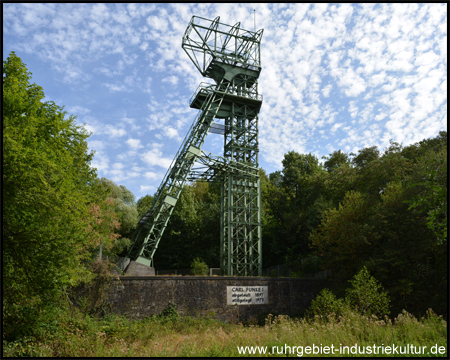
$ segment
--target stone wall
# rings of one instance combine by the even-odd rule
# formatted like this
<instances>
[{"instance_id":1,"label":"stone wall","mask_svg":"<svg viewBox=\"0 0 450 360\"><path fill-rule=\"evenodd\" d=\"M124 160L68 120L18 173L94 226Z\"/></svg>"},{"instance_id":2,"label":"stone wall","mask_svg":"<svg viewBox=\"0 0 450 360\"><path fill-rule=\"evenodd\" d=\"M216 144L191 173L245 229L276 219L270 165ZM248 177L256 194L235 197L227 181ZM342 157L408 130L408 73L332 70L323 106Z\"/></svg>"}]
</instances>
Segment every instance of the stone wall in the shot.
<instances>
[{"instance_id":1,"label":"stone wall","mask_svg":"<svg viewBox=\"0 0 450 360\"><path fill-rule=\"evenodd\" d=\"M176 304L178 310L181 315L202 316L212 316L223 321L240 321L253 317L264 316L270 313L275 314L300 315L309 307L312 300L325 287L332 289L336 287L337 283L321 279L276 278L256 277L176 276L120 276L109 289L107 295L107 300L111 305L114 312L133 318L141 318L155 314L159 314L165 309L169 302ZM266 304L243 305L227 305L227 287L233 286L238 288L267 286L268 300Z\"/></svg>"}]
</instances>

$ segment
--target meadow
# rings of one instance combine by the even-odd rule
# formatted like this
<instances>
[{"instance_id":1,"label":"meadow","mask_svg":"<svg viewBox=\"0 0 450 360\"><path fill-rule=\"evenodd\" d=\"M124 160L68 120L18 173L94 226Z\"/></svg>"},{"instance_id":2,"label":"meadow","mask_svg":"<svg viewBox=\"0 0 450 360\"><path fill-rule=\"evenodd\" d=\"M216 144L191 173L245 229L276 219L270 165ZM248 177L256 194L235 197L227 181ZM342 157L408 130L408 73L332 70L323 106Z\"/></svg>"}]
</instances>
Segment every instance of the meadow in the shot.
<instances>
[{"instance_id":1,"label":"meadow","mask_svg":"<svg viewBox=\"0 0 450 360\"><path fill-rule=\"evenodd\" d=\"M447 356L447 322L430 309L424 316L418 319L405 311L392 319L386 317L380 319L373 315L365 316L349 310L341 315L315 316L307 318L290 318L285 315L269 315L263 320L234 324L222 322L211 318L182 317L175 311L139 320L130 320L122 316L111 314L99 319L85 314L73 307L70 316L64 315L54 324L54 328L41 336L26 338L16 342L3 342L3 357L160 357L164 356L187 357L283 356L389 356L426 356ZM332 346L336 349L348 349L345 354L338 351L326 355L318 353L319 346L324 349ZM380 347L375 355L373 346L391 346L390 354L383 353ZM356 345L366 349L366 354L353 354ZM409 353L402 355L395 347L403 347L403 353L407 347ZM425 347L425 353L413 354ZM258 348L244 348L257 345ZM307 355L308 346L312 347ZM312 346L316 346L314 355ZM249 350L255 353L250 355Z\"/></svg>"}]
</instances>

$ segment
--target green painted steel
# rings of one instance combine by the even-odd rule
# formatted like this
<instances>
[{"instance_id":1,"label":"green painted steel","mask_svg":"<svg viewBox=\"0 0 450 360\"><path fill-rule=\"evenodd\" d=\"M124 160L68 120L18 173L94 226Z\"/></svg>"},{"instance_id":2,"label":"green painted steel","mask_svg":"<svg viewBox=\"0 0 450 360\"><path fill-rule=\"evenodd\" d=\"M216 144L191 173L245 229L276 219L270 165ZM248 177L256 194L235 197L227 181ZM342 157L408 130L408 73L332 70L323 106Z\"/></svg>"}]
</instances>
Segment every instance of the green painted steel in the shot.
<instances>
[{"instance_id":1,"label":"green painted steel","mask_svg":"<svg viewBox=\"0 0 450 360\"><path fill-rule=\"evenodd\" d=\"M193 165L199 154L209 129L219 109L224 96L213 91L208 94L196 120L188 133L172 163L156 193L153 205L149 212L140 220L133 239L133 243L127 257L134 260L139 263L150 266L154 266L153 261L153 257L184 185ZM223 83L219 83L215 89L220 89Z\"/></svg>"},{"instance_id":2,"label":"green painted steel","mask_svg":"<svg viewBox=\"0 0 450 360\"><path fill-rule=\"evenodd\" d=\"M155 195L153 206L139 222L127 257L145 265L154 266L153 257L184 185L189 180L222 181L220 246L221 248L221 267L223 275L262 276L261 215L260 184L258 173L258 115L262 102L262 96L258 93L257 80L261 71L260 52L260 43L263 30L252 32L241 28L239 23L233 26L220 23L218 17L213 20L193 16L183 36L182 47L203 76L214 80L215 84L201 83L190 101L190 107L199 109L199 113L180 148ZM219 156L210 154L200 150L209 131L224 135L224 156Z\"/></svg>"}]
</instances>

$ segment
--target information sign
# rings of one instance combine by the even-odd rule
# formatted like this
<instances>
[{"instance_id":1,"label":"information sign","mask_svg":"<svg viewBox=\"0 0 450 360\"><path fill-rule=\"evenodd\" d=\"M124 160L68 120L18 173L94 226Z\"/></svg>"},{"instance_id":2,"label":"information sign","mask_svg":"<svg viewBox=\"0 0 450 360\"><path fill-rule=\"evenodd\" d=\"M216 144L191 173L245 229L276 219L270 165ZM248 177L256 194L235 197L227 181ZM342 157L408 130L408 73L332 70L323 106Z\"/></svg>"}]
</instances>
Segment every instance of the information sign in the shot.
<instances>
[{"instance_id":1,"label":"information sign","mask_svg":"<svg viewBox=\"0 0 450 360\"><path fill-rule=\"evenodd\" d=\"M268 286L227 286L227 305L251 305L268 304Z\"/></svg>"}]
</instances>

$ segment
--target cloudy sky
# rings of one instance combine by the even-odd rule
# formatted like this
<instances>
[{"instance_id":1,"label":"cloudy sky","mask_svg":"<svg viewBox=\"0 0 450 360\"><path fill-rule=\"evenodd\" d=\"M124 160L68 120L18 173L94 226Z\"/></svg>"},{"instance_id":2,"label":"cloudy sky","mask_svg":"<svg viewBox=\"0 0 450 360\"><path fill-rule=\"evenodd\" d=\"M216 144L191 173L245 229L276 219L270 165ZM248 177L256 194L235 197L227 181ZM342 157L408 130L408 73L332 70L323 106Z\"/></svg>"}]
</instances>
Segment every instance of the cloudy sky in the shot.
<instances>
[{"instance_id":1,"label":"cloudy sky","mask_svg":"<svg viewBox=\"0 0 450 360\"><path fill-rule=\"evenodd\" d=\"M33 75L32 81L43 87L47 99L63 107L93 134L88 141L90 149L97 152L91 166L98 168L98 174L126 187L134 193L137 199L147 194L154 194L198 112L189 108L189 100L200 82L209 80L200 75L181 46L182 36L193 15L213 19L218 15L222 23L233 25L239 21L242 28L252 30L264 28L261 46L262 70L259 81L259 89L264 98L259 118L260 164L268 173L281 169L281 161L285 153L292 150L305 154L310 152L320 158L336 150L355 153L362 148L376 145L383 151L391 139L406 145L434 136L447 127L447 4L183 4L65 4L3 3L3 60L14 50ZM218 155L223 154L223 138L216 134L209 134L203 149Z\"/></svg>"}]
</instances>

